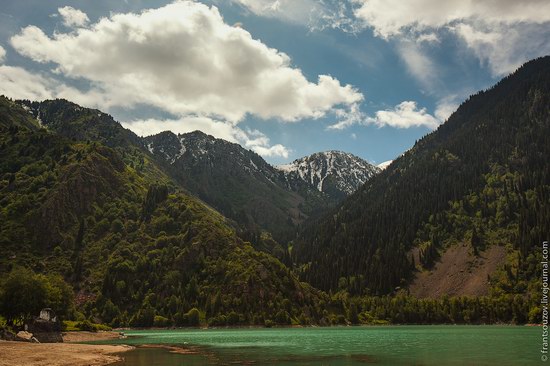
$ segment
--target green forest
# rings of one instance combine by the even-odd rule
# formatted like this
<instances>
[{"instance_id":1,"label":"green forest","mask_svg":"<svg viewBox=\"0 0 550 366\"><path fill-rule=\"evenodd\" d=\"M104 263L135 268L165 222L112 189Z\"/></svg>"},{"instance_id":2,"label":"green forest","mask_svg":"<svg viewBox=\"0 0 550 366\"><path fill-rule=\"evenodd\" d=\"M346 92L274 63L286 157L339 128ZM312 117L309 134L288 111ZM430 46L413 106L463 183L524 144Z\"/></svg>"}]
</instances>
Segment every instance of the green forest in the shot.
<instances>
[{"instance_id":1,"label":"green forest","mask_svg":"<svg viewBox=\"0 0 550 366\"><path fill-rule=\"evenodd\" d=\"M239 197L224 197L218 192L195 193L210 186L192 169L174 171L148 150L145 142L104 113L60 100L41 103L0 98L0 321L16 326L33 317L43 307L51 307L63 320L103 324L113 327L257 326L375 324L451 324L534 323L540 319L538 283L541 242L550 238L550 57L533 60L492 88L469 97L442 127L418 141L415 146L339 205L329 206L325 199L310 193L301 210L312 217L285 217L290 201L274 207L262 200L254 202L265 211L238 210ZM414 298L407 289L416 272L431 269L444 249L466 242L474 256L490 246L506 247L506 262L488 279L491 286L488 296L468 297ZM272 194L285 200L292 196L276 188ZM265 181L253 193L259 197L266 195ZM218 200L225 210L203 203L209 199ZM418 263L410 253L416 248L420 252ZM245 184L260 184L255 177ZM39 109L42 126L36 119ZM235 175L235 183L245 179Z\"/></svg>"},{"instance_id":2,"label":"green forest","mask_svg":"<svg viewBox=\"0 0 550 366\"><path fill-rule=\"evenodd\" d=\"M355 194L327 215L307 227L295 241L292 254L301 278L324 291L337 290L343 281L349 293L360 295L383 295L392 293L396 287L406 287L418 269L430 268L443 250L459 243L468 243L473 253L497 244L507 248L508 260L502 271L491 279L494 294L514 294L529 299L532 308L536 306L538 273L537 264L541 258L540 246L550 235L550 110L550 58L546 57L528 63L490 89L472 96L437 130L418 141L415 146L374 179L370 180ZM420 263L414 261L410 253L413 248L420 248Z\"/></svg>"}]
</instances>

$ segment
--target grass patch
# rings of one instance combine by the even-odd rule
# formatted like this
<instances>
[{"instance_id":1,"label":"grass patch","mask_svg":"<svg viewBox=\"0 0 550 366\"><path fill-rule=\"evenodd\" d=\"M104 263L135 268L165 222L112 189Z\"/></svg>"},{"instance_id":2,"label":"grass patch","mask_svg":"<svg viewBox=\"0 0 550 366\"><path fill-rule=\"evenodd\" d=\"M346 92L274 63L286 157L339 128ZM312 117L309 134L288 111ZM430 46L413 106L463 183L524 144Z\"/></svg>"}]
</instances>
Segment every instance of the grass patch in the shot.
<instances>
[{"instance_id":1,"label":"grass patch","mask_svg":"<svg viewBox=\"0 0 550 366\"><path fill-rule=\"evenodd\" d=\"M65 331L89 331L93 332L102 331L112 331L112 328L106 325L93 323L87 320L82 321L63 321Z\"/></svg>"}]
</instances>

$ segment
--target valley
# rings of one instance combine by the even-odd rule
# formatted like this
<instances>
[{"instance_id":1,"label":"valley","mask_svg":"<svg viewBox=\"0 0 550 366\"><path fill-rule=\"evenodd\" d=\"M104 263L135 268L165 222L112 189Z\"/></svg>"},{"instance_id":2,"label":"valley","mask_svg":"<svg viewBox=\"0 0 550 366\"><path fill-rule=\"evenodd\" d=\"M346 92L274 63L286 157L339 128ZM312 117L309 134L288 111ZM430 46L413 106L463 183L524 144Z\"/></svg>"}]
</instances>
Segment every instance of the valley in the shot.
<instances>
[{"instance_id":1,"label":"valley","mask_svg":"<svg viewBox=\"0 0 550 366\"><path fill-rule=\"evenodd\" d=\"M254 152L198 131L177 135L169 131L143 138L122 127L110 115L63 100L37 102L0 99L1 155L0 173L1 211L0 242L3 253L0 270L6 277L5 286L17 285L20 266L34 273L62 277L82 301L69 300L60 311L68 318L85 318L115 327L254 325L334 325L338 324L534 322L537 317L535 264L541 256L534 249L548 232L548 140L550 59L542 58L529 63L491 89L471 97L439 128L383 170L353 155L335 151L318 153L275 168Z\"/></svg>"}]
</instances>

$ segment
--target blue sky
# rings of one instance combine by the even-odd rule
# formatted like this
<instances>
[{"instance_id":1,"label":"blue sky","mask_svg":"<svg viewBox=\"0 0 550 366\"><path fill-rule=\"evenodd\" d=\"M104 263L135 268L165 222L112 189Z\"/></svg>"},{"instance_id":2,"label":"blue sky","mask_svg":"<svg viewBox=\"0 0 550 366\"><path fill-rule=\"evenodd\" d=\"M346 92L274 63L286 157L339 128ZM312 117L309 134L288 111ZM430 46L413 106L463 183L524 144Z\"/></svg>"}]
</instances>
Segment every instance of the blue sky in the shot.
<instances>
[{"instance_id":1,"label":"blue sky","mask_svg":"<svg viewBox=\"0 0 550 366\"><path fill-rule=\"evenodd\" d=\"M417 139L436 128L469 94L488 87L529 59L550 53L550 3L542 0L517 1L505 0L498 2L483 0L477 2L424 0L364 0L344 1L322 0L131 1L57 1L28 0L4 2L0 14L0 93L12 97L38 100L59 97L108 112L124 125L142 136L169 129L175 132L185 132L197 129L240 144L257 152L274 165L318 151L343 149L377 164L392 159L411 147Z\"/></svg>"}]
</instances>

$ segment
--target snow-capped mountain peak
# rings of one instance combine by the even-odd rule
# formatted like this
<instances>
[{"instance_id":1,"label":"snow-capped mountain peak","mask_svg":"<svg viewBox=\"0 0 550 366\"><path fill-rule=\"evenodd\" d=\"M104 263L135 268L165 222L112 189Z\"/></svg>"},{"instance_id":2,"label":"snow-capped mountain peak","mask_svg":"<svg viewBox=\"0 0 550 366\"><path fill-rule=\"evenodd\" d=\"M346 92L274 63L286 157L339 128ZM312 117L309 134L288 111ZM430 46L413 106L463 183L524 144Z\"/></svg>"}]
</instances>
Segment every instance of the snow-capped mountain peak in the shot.
<instances>
[{"instance_id":1,"label":"snow-capped mountain peak","mask_svg":"<svg viewBox=\"0 0 550 366\"><path fill-rule=\"evenodd\" d=\"M349 195L352 193L369 179L380 171L380 169L364 160L352 154L339 151L328 151L317 153L298 159L291 163L277 166L277 169L283 172L289 182L296 179L302 180L312 185L322 192L333 193L338 192L344 195Z\"/></svg>"}]
</instances>

